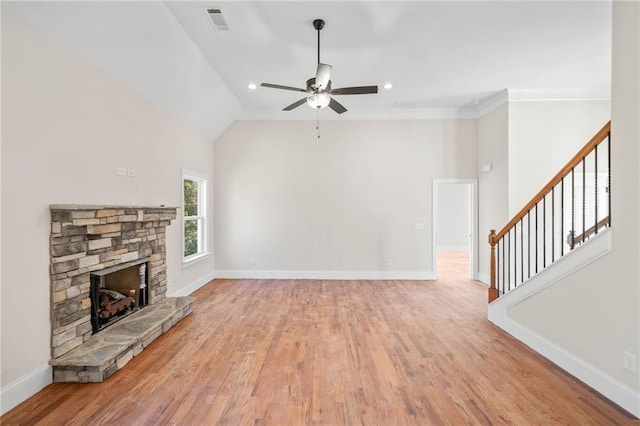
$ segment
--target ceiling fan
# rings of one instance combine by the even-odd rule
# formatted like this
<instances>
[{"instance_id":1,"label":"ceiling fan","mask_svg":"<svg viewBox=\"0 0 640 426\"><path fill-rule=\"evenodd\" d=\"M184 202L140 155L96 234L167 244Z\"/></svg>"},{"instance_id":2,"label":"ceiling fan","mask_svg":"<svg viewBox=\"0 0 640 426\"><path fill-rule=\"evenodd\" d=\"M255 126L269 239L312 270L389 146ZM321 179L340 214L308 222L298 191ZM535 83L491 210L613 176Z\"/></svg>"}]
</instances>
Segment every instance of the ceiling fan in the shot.
<instances>
[{"instance_id":1,"label":"ceiling fan","mask_svg":"<svg viewBox=\"0 0 640 426\"><path fill-rule=\"evenodd\" d=\"M349 87L333 89L331 79L332 66L320 62L320 32L325 25L325 21L321 19L315 19L312 26L317 30L318 38L318 42L317 67L316 76L306 81L306 89L269 83L261 83L262 88L263 87L302 92L306 93L307 96L289 105L282 110L286 111L290 111L298 107L306 102L310 106L315 109L321 109L328 106L334 111L339 114L346 112L346 108L332 97L334 95L345 95L374 94L378 92L378 86L365 86Z\"/></svg>"}]
</instances>

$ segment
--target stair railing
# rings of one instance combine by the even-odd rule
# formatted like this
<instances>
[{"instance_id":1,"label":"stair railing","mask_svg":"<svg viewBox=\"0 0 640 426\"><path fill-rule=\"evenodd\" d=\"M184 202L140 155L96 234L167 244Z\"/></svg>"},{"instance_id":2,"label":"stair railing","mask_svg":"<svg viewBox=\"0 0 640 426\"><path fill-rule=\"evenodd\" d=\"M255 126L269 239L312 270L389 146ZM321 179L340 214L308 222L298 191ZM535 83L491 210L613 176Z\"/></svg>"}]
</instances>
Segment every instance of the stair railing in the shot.
<instances>
[{"instance_id":1,"label":"stair railing","mask_svg":"<svg viewBox=\"0 0 640 426\"><path fill-rule=\"evenodd\" d=\"M490 245L490 285L488 297L490 303L529 279L598 233L601 229L611 226L611 155L610 122L608 122L499 232L492 229L487 239Z\"/></svg>"}]
</instances>

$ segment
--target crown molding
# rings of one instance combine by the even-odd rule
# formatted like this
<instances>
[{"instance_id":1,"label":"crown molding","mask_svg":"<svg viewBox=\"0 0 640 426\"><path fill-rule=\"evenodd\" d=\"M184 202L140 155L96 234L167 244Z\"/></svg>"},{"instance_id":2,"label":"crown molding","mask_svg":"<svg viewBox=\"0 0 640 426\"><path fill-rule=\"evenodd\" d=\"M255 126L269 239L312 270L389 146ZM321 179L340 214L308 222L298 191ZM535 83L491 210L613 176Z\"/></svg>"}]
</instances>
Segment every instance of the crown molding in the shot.
<instances>
[{"instance_id":1,"label":"crown molding","mask_svg":"<svg viewBox=\"0 0 640 426\"><path fill-rule=\"evenodd\" d=\"M610 90L583 89L508 89L509 102L544 101L587 101L610 100L611 97Z\"/></svg>"},{"instance_id":2,"label":"crown molding","mask_svg":"<svg viewBox=\"0 0 640 426\"><path fill-rule=\"evenodd\" d=\"M509 93L507 89L503 89L494 94L478 101L477 105L469 105L461 108L458 110L467 113L472 118L476 119L481 117L501 106L509 102Z\"/></svg>"},{"instance_id":3,"label":"crown molding","mask_svg":"<svg viewBox=\"0 0 640 426\"><path fill-rule=\"evenodd\" d=\"M245 110L237 120L243 120L247 121L258 120L287 120L291 121L328 120L412 120L435 119L471 119L476 118L471 113L457 109L438 109L388 108L383 109L371 109L349 110L346 114L339 115L328 109L321 110L319 114L307 109L301 109L301 111L282 111L260 110L249 111Z\"/></svg>"},{"instance_id":4,"label":"crown molding","mask_svg":"<svg viewBox=\"0 0 640 426\"><path fill-rule=\"evenodd\" d=\"M413 120L440 119L477 119L505 104L512 102L572 101L610 101L610 93L604 90L580 89L502 89L494 94L481 100L476 105L468 105L458 108L411 108L355 109L341 115L336 114L326 108L314 113L308 108L301 108L295 111L251 110L244 110L237 120L245 121L272 120L276 121L283 120L303 121L308 120Z\"/></svg>"}]
</instances>

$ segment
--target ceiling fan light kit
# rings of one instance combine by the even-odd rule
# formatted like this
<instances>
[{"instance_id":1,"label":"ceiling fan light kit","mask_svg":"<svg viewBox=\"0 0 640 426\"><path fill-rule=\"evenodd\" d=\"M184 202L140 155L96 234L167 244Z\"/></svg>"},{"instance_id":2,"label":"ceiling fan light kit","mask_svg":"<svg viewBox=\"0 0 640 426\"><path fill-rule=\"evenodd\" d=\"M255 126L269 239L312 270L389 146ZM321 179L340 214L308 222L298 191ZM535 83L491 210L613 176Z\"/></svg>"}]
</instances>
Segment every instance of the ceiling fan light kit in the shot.
<instances>
[{"instance_id":1,"label":"ceiling fan light kit","mask_svg":"<svg viewBox=\"0 0 640 426\"><path fill-rule=\"evenodd\" d=\"M328 106L337 113L341 114L347 111L345 107L334 99L331 95L342 95L373 94L378 93L378 86L363 86L332 89L331 84L331 80L332 66L320 62L320 32L324 27L325 21L321 19L314 19L313 26L316 30L318 35L317 50L317 63L316 76L307 80L305 89L289 86L267 83L261 83L261 86L271 88L294 91L305 92L307 96L284 108L283 111L290 111L298 107L306 102L312 108L318 110Z\"/></svg>"},{"instance_id":2,"label":"ceiling fan light kit","mask_svg":"<svg viewBox=\"0 0 640 426\"><path fill-rule=\"evenodd\" d=\"M329 94L325 92L319 92L317 93L313 93L306 98L307 104L315 109L321 109L327 107L330 103L331 98Z\"/></svg>"}]
</instances>

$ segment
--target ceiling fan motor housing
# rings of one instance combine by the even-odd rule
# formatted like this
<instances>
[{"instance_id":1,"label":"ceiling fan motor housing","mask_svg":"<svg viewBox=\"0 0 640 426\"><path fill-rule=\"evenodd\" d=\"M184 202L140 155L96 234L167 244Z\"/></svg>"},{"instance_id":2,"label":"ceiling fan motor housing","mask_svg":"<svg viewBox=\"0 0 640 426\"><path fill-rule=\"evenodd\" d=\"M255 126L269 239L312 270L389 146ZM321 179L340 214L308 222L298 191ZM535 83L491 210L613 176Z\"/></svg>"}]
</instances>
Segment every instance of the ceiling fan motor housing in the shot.
<instances>
[{"instance_id":1,"label":"ceiling fan motor housing","mask_svg":"<svg viewBox=\"0 0 640 426\"><path fill-rule=\"evenodd\" d=\"M315 77L311 77L313 78L308 79L306 83L307 91L311 92L315 92L319 91L315 87ZM331 90L331 81L330 79L326 86L322 91L325 92L330 92Z\"/></svg>"}]
</instances>

